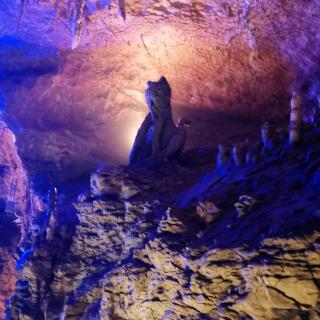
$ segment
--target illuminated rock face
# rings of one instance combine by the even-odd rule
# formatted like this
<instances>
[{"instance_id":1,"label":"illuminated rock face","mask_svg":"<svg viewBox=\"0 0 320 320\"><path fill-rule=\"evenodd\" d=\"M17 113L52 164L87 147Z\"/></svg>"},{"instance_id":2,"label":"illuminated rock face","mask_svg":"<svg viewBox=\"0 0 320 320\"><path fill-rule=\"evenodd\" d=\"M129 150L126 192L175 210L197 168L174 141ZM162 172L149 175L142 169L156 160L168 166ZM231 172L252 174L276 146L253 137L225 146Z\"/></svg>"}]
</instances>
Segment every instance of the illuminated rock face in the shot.
<instances>
[{"instance_id":1,"label":"illuminated rock face","mask_svg":"<svg viewBox=\"0 0 320 320\"><path fill-rule=\"evenodd\" d=\"M250 319L254 320L319 319L320 244L319 205L320 158L319 133L310 130L304 135L305 143L294 149L287 147L287 139L282 138L279 144L261 155L259 164L239 167L235 165L216 170L212 168L164 166L155 171L140 168L124 167L96 171L91 180L91 192L81 194L75 204L78 221L73 232L63 232L63 224L56 225L49 240L42 232L35 240L33 246L20 261L20 281L6 311L6 320L37 319L166 320L231 320ZM219 214L213 219L207 220L200 217L198 207L201 203L216 212L219 207ZM239 199L251 207L240 214L234 206ZM134 191L130 196L124 196L123 186ZM61 211L56 213L62 217L69 213Z\"/></svg>"},{"instance_id":2,"label":"illuminated rock face","mask_svg":"<svg viewBox=\"0 0 320 320\"><path fill-rule=\"evenodd\" d=\"M275 0L203 1L125 1L126 20L119 14L116 2L100 1L89 0L77 48L71 51L72 37L66 1L28 1L17 32L20 5L18 1L0 1L0 85L8 100L6 119L16 134L19 152L32 175L43 175L65 179L88 172L102 162L111 163L126 162L135 134L147 111L143 93L148 80L156 81L162 74L166 76L172 87L172 105L175 118L182 115L192 121L188 145L195 146L233 141L235 134L239 140L254 139L263 121L280 121L289 114L291 91L310 79L316 93L319 89L316 80L320 50L319 15L319 1L279 1ZM254 254L240 242L237 247L224 249L224 243L215 244L215 238L207 234L188 251L189 223L195 228L190 235L192 240L196 239L197 224L165 207L158 217L158 203L144 199L137 201L100 202L91 197L82 199L77 206L80 221L71 248L58 269L51 270L51 264L67 245L59 231L54 239L54 245L46 243L26 268L23 275L32 284L40 281L43 286L30 293L37 299L51 286L55 294L49 302L47 314L62 312L68 298L77 300L77 305L67 304L66 311L77 320L79 314L92 313L99 301L99 311L105 320L114 315L124 319L142 319L141 310L152 313L154 318L178 319L186 312L186 316L199 318L202 314L239 319L240 314L249 314L257 318L294 318L299 306L306 317L315 318L318 306L315 284L319 287L319 234L310 232L304 237L287 235L287 223L301 226L299 201L316 201L319 192L310 196L300 191L295 196L296 205L292 206L292 214L281 221L279 235L272 231L281 205L287 204L287 193L277 205L269 204L267 212L276 212L271 223L257 233L265 235ZM1 179L1 191L7 200L11 193L12 178L17 180L15 202L20 213L22 229L9 221L13 236L8 246L1 245L0 303L12 293L16 276L14 272L13 248L30 224L30 217L26 216L28 183L9 130L1 138L1 163L10 168ZM218 223L211 233L230 237L229 246L238 238L237 234L253 236L251 226L258 223L253 212L243 224ZM169 171L170 178L156 177L168 189L175 192L193 183L184 181L187 172L180 172L181 180ZM81 280L94 284L89 294L70 296L73 289L82 293ZM22 291L17 293L12 303L12 310L18 312L25 284L21 282ZM317 226L318 210L307 214L310 223ZM104 255L107 247L109 253L98 269L95 256ZM135 247L136 260L131 264L125 261ZM131 194L133 186L121 183L121 191ZM319 172L313 178L312 189L319 185ZM75 282L73 273L68 277L64 272L70 268L79 277ZM114 272L112 277L106 276L110 261ZM143 237L150 231L158 235L156 239ZM201 248L202 243L212 245L204 254ZM257 303L255 292L268 304ZM264 222L265 213L262 207L257 212ZM141 177L155 181L154 177L142 172ZM225 219L233 219L230 205ZM123 259L123 265L115 267L111 263ZM142 219L150 217L150 210L154 210L151 223ZM22 302L34 309L33 300ZM171 230L174 238L162 236ZM177 187L167 183L173 177ZM307 178L314 174L313 163ZM97 273L99 280L91 282ZM113 303L112 313L107 307ZM135 276L141 274L142 282Z\"/></svg>"},{"instance_id":3,"label":"illuminated rock face","mask_svg":"<svg viewBox=\"0 0 320 320\"><path fill-rule=\"evenodd\" d=\"M0 87L7 97L8 105L6 119L16 134L19 153L32 175L47 175L52 178L67 179L89 171L101 163L125 163L135 135L147 111L143 93L148 80L154 81L164 74L172 86L172 105L175 118L182 116L191 119L189 146L216 144L249 138L254 139L263 121L280 121L289 114L291 92L308 79L315 97L320 89L315 75L318 71L320 54L319 1L242 0L238 1L141 1L127 0L120 14L116 2L88 0L77 47L71 51L72 35L66 1L31 1L26 7L19 23L20 1L0 1ZM223 211L207 230L194 216L196 205L186 212L167 208L172 199L154 200L168 191L174 194L193 185L196 176L201 177L203 173L196 170L169 171L155 177L143 171L137 172L142 180L136 185L124 175L114 190L121 190L122 196L111 201L98 200L92 195L82 197L77 204L79 221L72 242L66 236L68 229L58 228L51 242L44 241L30 255L22 269L22 279L9 308L16 319L24 311L58 317L64 312L76 320L82 315L89 320L97 309L103 319L149 319L214 318L239 319L248 315L258 319L310 318L317 319L319 311L319 230L308 230L309 226L318 226L319 212L317 208L319 179L318 163L310 160L298 164L307 169L303 176L287 169L293 180L281 179L278 184L267 178L281 176L287 165L277 167L279 174L272 172L261 173L261 186L254 182L241 189L236 175L226 184L218 183L212 194L223 193L219 199L211 199ZM0 318L4 302L14 290L16 281L14 250L18 242L30 229L29 201L31 197L27 178L16 150L12 133L0 123L1 197L5 200L7 213L1 216L0 269ZM232 204L243 192L256 189L262 193L262 204L238 221ZM283 195L284 190L301 184L308 187ZM49 289L53 292L44 305L37 305ZM14 221L10 207L13 202L17 211L18 226ZM155 180L163 185L156 191L149 190ZM224 208L221 204L227 188L230 192ZM249 183L252 176L257 177L256 171L248 171ZM247 245L247 241L257 239L261 242ZM30 289L31 300L23 294ZM263 202L267 190L269 203ZM141 200L130 199L133 193ZM240 188L235 192L233 181ZM53 269L52 263L59 260Z\"/></svg>"},{"instance_id":4,"label":"illuminated rock face","mask_svg":"<svg viewBox=\"0 0 320 320\"><path fill-rule=\"evenodd\" d=\"M0 63L1 84L8 98L8 120L16 128L21 152L29 168L50 172L57 169L72 175L91 169L99 163L125 163L136 131L147 112L143 94L148 80L157 80L163 73L172 86L173 108L176 117L180 115L189 116L194 123L190 130L190 145L216 144L228 139L233 133L249 132L263 121L277 119L289 113L290 91L318 70L318 58L320 51L318 1L314 0L304 2L243 0L239 1L138 1L126 0L125 4L126 20L121 17L116 1L111 2L110 9L106 5L109 1L89 1L83 21L78 47L71 52L72 39L65 1L30 2L21 21L19 32L16 31L20 8L18 2L0 3L0 18L2 22L2 43ZM221 120L221 114L238 115L236 120ZM22 42L8 41L7 36Z\"/></svg>"},{"instance_id":5,"label":"illuminated rock face","mask_svg":"<svg viewBox=\"0 0 320 320\"><path fill-rule=\"evenodd\" d=\"M27 233L32 230L30 225L32 217L33 210L37 208L38 200L33 194L28 181L27 176L17 152L15 144L15 137L4 122L0 121L0 215L0 312L0 318L2 318L4 307L4 301L9 298L15 288L15 283L17 279L14 254L17 250L17 246L20 240L25 240Z\"/></svg>"}]
</instances>

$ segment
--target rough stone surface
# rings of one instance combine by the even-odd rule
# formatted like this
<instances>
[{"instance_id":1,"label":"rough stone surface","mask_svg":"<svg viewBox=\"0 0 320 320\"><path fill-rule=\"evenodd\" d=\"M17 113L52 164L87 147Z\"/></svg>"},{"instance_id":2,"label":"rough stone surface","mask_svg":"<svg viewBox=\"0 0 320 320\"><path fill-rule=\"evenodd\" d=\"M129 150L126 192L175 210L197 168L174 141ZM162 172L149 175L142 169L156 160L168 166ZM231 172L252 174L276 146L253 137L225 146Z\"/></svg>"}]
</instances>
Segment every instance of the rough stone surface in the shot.
<instances>
[{"instance_id":1,"label":"rough stone surface","mask_svg":"<svg viewBox=\"0 0 320 320\"><path fill-rule=\"evenodd\" d=\"M33 193L30 187L25 170L18 155L15 143L15 136L10 130L4 122L0 121L0 285L0 318L2 318L4 307L4 301L9 298L15 288L15 283L17 279L14 254L19 241L22 246L28 232L31 228L31 221L33 217L40 208L40 203L37 197Z\"/></svg>"},{"instance_id":2,"label":"rough stone surface","mask_svg":"<svg viewBox=\"0 0 320 320\"><path fill-rule=\"evenodd\" d=\"M206 167L185 168L174 166L161 168L157 171L125 168L109 170L111 176L117 170L129 175L138 174L141 180L133 182L141 189L148 185L144 192L129 199L121 199L119 189L114 193L81 195L75 204L78 220L74 232L65 232L57 225L52 242L45 240L40 233L34 245L20 261L20 282L7 308L6 319L54 319L153 320L212 319L230 320L248 319L261 320L318 319L320 315L319 285L320 277L320 200L319 196L320 162L319 132L313 129L304 132L304 144L293 148L288 147L287 138L264 155L259 164L240 167L234 165L215 169ZM223 214L209 224L200 221L195 211L199 201L215 203ZM243 195L249 195L258 201L240 220L233 204Z\"/></svg>"},{"instance_id":3,"label":"rough stone surface","mask_svg":"<svg viewBox=\"0 0 320 320\"><path fill-rule=\"evenodd\" d=\"M317 0L303 1L258 0L222 1L197 0L193 1L141 1L125 0L126 21L119 14L117 1L112 1L109 9L103 1L87 1L90 8L83 22L83 27L77 49L71 50L72 36L65 1L29 1L24 14L18 32L17 27L21 1L2 1L0 5L1 41L0 67L1 73L0 82L8 101L8 121L16 131L21 152L28 167L49 172L57 169L63 172L62 177L76 175L92 169L105 160L109 164L120 162L125 163L136 132L147 111L143 96L146 80L157 80L161 74L165 75L172 87L173 108L176 117L181 115L194 120L190 130L190 145L202 145L231 140L231 135L250 132L265 121L277 119L289 113L289 102L292 88L308 79L314 80L313 74L318 71L319 43L319 4ZM221 114L231 116L221 121ZM231 115L243 115L235 118Z\"/></svg>"},{"instance_id":4,"label":"rough stone surface","mask_svg":"<svg viewBox=\"0 0 320 320\"><path fill-rule=\"evenodd\" d=\"M158 82L147 81L148 87L145 92L145 98L149 108L149 112L138 130L129 158L129 165L144 167L150 167L150 163L159 164L178 158L183 150L186 142L186 128L189 122L180 119L179 123L175 124L172 117L171 96L171 88L165 77L161 76Z\"/></svg>"}]
</instances>

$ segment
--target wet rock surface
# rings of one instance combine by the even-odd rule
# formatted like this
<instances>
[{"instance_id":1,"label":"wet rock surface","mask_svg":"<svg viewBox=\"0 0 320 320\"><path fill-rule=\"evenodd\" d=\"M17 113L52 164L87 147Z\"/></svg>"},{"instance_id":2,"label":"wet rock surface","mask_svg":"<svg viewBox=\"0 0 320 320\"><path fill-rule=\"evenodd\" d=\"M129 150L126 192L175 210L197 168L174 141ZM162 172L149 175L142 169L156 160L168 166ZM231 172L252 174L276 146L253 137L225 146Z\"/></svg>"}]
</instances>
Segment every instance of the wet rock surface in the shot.
<instances>
[{"instance_id":1,"label":"wet rock surface","mask_svg":"<svg viewBox=\"0 0 320 320\"><path fill-rule=\"evenodd\" d=\"M70 231L58 223L54 229L54 237L49 241L40 234L27 254L20 261L20 280L6 310L6 319L106 319L140 320L209 319L271 319L320 319L319 289L320 285L320 199L319 195L320 161L319 132L315 129L304 131L302 144L290 148L287 135L273 147L261 154L259 164L237 166L231 165L214 168L202 166L186 167L173 165L153 170L124 167L99 170L94 173L95 181L102 179L106 184L91 183L92 190L79 196L74 205L78 221ZM131 186L143 191L128 197L121 197L123 177L130 177ZM240 216L234 204L240 201L247 204L249 198L256 202ZM206 219L212 210L220 212L214 219ZM201 202L201 215L196 213Z\"/></svg>"}]
</instances>

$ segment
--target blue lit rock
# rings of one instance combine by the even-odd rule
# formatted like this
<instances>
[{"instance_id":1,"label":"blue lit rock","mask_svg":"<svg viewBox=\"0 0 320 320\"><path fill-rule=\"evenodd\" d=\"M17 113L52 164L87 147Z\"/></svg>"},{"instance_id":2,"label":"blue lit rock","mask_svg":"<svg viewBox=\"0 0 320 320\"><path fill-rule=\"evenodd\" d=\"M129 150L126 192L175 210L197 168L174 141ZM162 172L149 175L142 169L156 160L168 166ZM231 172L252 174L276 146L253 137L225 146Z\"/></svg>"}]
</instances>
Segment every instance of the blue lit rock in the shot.
<instances>
[{"instance_id":1,"label":"blue lit rock","mask_svg":"<svg viewBox=\"0 0 320 320\"><path fill-rule=\"evenodd\" d=\"M96 171L91 177L89 194L81 195L75 205L75 213L70 207L71 197L66 199L67 205L59 207L49 239L42 228L32 224L26 209L28 182L15 148L12 134L6 129L0 158L5 168L0 190L5 194L4 209L12 213L11 184L17 180L14 203L19 212L16 222L22 226L21 233L29 233L24 245L26 250L18 262L19 281L6 309L6 319L79 319L164 320L319 319L320 240L319 231L320 154L318 133L305 131L299 146L288 149L286 135L275 148L261 150L261 142L253 146L245 160L241 154L241 166L235 167L227 150L221 147L218 158L221 167L215 171L212 153L200 166L181 166L165 166L153 171L123 167ZM163 73L171 84L174 119L183 116L192 120L188 140L191 147L209 145L215 154L217 145L236 145L246 139L253 142L260 134L260 125L266 121L277 122L287 130L292 92L302 87L304 120L311 118L315 109L319 107L319 1L213 1L111 1L89 1L84 11L83 1L69 1L83 6L71 9L80 13L71 24L66 1L21 1L27 5L22 12L19 1L0 1L0 85L6 97L6 120L15 132L20 155L31 176L44 175L60 181L87 174L103 163L110 165L126 162L136 132L147 111L143 94L147 80L157 80ZM1 251L1 302L13 291L15 279L13 249ZM207 200L222 210L218 220L206 215L202 222L196 214L196 205ZM234 205L243 194L252 196L259 202L238 219ZM20 235L18 228L14 239L4 238L17 244Z\"/></svg>"},{"instance_id":2,"label":"blue lit rock","mask_svg":"<svg viewBox=\"0 0 320 320\"><path fill-rule=\"evenodd\" d=\"M25 240L28 233L32 228L31 221L37 214L41 208L39 200L30 188L26 172L19 157L15 143L15 136L5 123L0 120L0 284L0 318L2 317L4 306L4 301L9 298L15 288L15 283L17 279L17 274L15 268L15 259L14 254L19 244L23 246L22 242Z\"/></svg>"}]
</instances>

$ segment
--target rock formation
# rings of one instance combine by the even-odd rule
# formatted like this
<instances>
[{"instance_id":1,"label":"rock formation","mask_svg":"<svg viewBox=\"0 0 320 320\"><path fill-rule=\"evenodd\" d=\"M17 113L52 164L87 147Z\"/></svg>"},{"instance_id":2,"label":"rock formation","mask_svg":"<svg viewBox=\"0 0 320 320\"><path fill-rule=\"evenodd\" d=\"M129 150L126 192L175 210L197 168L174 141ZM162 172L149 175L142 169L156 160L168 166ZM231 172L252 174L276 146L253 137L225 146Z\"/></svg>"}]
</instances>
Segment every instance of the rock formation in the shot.
<instances>
[{"instance_id":1,"label":"rock formation","mask_svg":"<svg viewBox=\"0 0 320 320\"><path fill-rule=\"evenodd\" d=\"M319 205L320 157L319 137L316 129L309 129L304 133L308 142L289 149L286 136L257 164L248 166L233 166L222 172L211 167L198 166L190 167L167 166L152 170L130 167L107 168L96 171L91 178L91 191L80 196L75 204L78 221L73 232L67 232L68 237L62 237L60 228L56 228L52 242L39 237L19 262L19 280L16 291L8 303L5 319L98 319L145 320L210 319L229 320L252 319L256 320L319 319L320 243ZM244 207L233 206L238 200Z\"/></svg>"},{"instance_id":2,"label":"rock formation","mask_svg":"<svg viewBox=\"0 0 320 320\"><path fill-rule=\"evenodd\" d=\"M7 98L7 121L15 130L21 156L31 175L42 170L45 174L53 172L63 178L74 176L85 171L89 173L104 161L109 165L126 163L135 134L145 115L144 87L146 79L157 80L164 73L173 90L172 104L176 113L193 121L188 139L190 147L222 143L229 145L235 135L248 134L254 138L259 134L258 129L263 122L286 117L290 111L291 89L310 79L307 92L316 92L319 85L316 75L319 67L318 58L320 54L318 0L300 1L261 0L217 1L205 0L181 1L125 1L126 21L120 15L118 1L88 0L82 19L82 30L77 49L71 49L72 38L76 29L69 26L75 4L84 1L64 0L29 0L17 34L20 1L0 1L0 12L1 36L0 43L0 85ZM76 10L77 16L83 10Z\"/></svg>"},{"instance_id":3,"label":"rock formation","mask_svg":"<svg viewBox=\"0 0 320 320\"><path fill-rule=\"evenodd\" d=\"M299 92L295 92L292 97L291 100L291 111L290 116L289 137L289 141L292 145L296 144L301 141L302 120L303 114L302 116L301 96Z\"/></svg>"},{"instance_id":4,"label":"rock formation","mask_svg":"<svg viewBox=\"0 0 320 320\"><path fill-rule=\"evenodd\" d=\"M225 165L231 161L231 156L230 152L225 145L219 145L218 150L217 156L216 163L219 168L219 166L223 166Z\"/></svg>"},{"instance_id":5,"label":"rock formation","mask_svg":"<svg viewBox=\"0 0 320 320\"><path fill-rule=\"evenodd\" d=\"M9 298L15 288L15 283L18 277L15 268L15 253L19 251L19 245L24 249L25 243L32 229L31 221L41 209L41 204L38 198L34 194L29 184L25 170L17 153L14 135L4 122L0 121L0 126L0 318L2 318L4 307L4 301Z\"/></svg>"},{"instance_id":6,"label":"rock formation","mask_svg":"<svg viewBox=\"0 0 320 320\"><path fill-rule=\"evenodd\" d=\"M232 158L233 162L236 166L240 166L244 164L245 162L245 146L241 145L236 145L238 146L234 146L232 150Z\"/></svg>"},{"instance_id":7,"label":"rock formation","mask_svg":"<svg viewBox=\"0 0 320 320\"><path fill-rule=\"evenodd\" d=\"M23 0L19 1L0 1L0 88L0 115L14 132L0 122L0 315L4 309L6 320L42 320L47 319L94 320L320 320L320 197L320 158L319 135L320 112L319 39L319 1L249 0L138 1L134 0ZM58 187L58 194L53 189L46 207L34 193L33 186L43 179ZM193 120L187 142L184 120L176 126L173 121L178 115ZM132 166L113 166L125 162L142 119L131 160ZM158 79L162 73L167 76L156 82L149 82L144 98L145 79ZM166 161L178 155L186 142L187 149L177 161ZM145 97L150 111L145 118ZM288 131L291 98L291 125ZM292 97L293 88L299 93Z\"/></svg>"},{"instance_id":8,"label":"rock formation","mask_svg":"<svg viewBox=\"0 0 320 320\"><path fill-rule=\"evenodd\" d=\"M180 119L177 127L174 123L172 116L171 103L171 89L166 79L162 76L158 82L154 82L148 81L145 93L146 100L150 111L143 122L136 136L133 147L130 154L129 165L146 166L167 161L172 157L178 156L182 150L186 141L185 127L190 122Z\"/></svg>"},{"instance_id":9,"label":"rock formation","mask_svg":"<svg viewBox=\"0 0 320 320\"><path fill-rule=\"evenodd\" d=\"M262 142L265 149L271 149L273 146L275 132L274 131L274 127L268 122L266 122L262 125L261 130Z\"/></svg>"}]
</instances>

